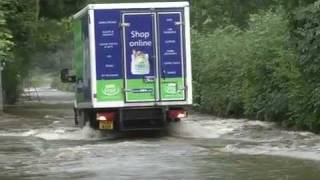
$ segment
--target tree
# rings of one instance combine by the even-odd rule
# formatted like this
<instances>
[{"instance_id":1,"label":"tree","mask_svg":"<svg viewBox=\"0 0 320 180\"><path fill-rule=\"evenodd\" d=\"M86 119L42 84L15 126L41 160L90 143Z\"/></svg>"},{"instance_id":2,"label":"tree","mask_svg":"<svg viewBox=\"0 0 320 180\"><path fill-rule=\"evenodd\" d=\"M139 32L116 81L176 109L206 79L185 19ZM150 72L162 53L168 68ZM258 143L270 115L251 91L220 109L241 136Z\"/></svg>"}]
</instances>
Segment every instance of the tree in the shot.
<instances>
[{"instance_id":1,"label":"tree","mask_svg":"<svg viewBox=\"0 0 320 180\"><path fill-rule=\"evenodd\" d=\"M11 57L11 49L13 45L12 38L13 38L10 30L8 27L6 18L10 12L11 11L7 8L10 6L11 0L2 0L4 1L0 1L0 61L2 61L7 60L10 55Z\"/></svg>"},{"instance_id":2,"label":"tree","mask_svg":"<svg viewBox=\"0 0 320 180\"><path fill-rule=\"evenodd\" d=\"M209 0L197 0L192 2L192 23L194 28L200 31L209 31L220 27L224 27L232 24L237 26L241 28L248 28L248 22L250 14L255 13L259 10L266 9L272 5L277 4L277 0Z\"/></svg>"},{"instance_id":3,"label":"tree","mask_svg":"<svg viewBox=\"0 0 320 180\"><path fill-rule=\"evenodd\" d=\"M8 55L12 54L11 59L7 64L3 76L4 82L3 82L6 99L6 102L11 104L16 102L21 91L21 84L28 75L32 68L31 66L35 60L36 55L43 55L39 59L42 64L50 64L54 59L48 59L45 55L50 53L59 49L59 45L72 38L68 34L68 16L76 12L84 1L66 0L48 1L50 0L32 0L28 1L22 0L1 0L0 5L0 56L8 57ZM75 4L79 6L74 6Z\"/></svg>"}]
</instances>

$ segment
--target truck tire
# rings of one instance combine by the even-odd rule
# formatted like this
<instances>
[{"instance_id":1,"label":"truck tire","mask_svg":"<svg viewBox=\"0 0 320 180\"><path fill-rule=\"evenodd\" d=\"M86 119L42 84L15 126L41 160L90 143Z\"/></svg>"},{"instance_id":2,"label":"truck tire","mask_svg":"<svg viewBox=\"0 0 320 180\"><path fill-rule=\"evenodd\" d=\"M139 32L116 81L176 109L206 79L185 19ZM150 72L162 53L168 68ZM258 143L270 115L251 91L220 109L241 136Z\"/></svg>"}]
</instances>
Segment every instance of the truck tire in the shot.
<instances>
[{"instance_id":1,"label":"truck tire","mask_svg":"<svg viewBox=\"0 0 320 180\"><path fill-rule=\"evenodd\" d=\"M99 123L96 119L96 115L95 111L89 109L86 111L87 117L86 122L88 122L91 128L96 129L96 130L99 129Z\"/></svg>"},{"instance_id":2,"label":"truck tire","mask_svg":"<svg viewBox=\"0 0 320 180\"><path fill-rule=\"evenodd\" d=\"M74 112L74 120L75 126L79 126L79 121L78 117L79 119L79 114L77 109L75 107L73 108Z\"/></svg>"},{"instance_id":3,"label":"truck tire","mask_svg":"<svg viewBox=\"0 0 320 180\"><path fill-rule=\"evenodd\" d=\"M78 118L78 126L82 128L86 125L86 117L87 119L86 115L85 110L77 110L78 116L77 120Z\"/></svg>"}]
</instances>

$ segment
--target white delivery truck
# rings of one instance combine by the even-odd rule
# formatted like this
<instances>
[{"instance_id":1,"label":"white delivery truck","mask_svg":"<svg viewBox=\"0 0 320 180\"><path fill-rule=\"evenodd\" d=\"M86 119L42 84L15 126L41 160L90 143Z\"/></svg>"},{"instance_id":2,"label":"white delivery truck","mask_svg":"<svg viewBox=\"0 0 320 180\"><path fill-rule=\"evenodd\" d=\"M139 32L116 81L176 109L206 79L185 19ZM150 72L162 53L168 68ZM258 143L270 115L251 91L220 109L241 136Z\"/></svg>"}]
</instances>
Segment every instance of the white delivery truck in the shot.
<instances>
[{"instance_id":1,"label":"white delivery truck","mask_svg":"<svg viewBox=\"0 0 320 180\"><path fill-rule=\"evenodd\" d=\"M180 120L188 115L184 108L192 104L192 87L189 8L189 2L157 2L153 3L127 3L105 4L90 4L73 16L74 42L75 46L74 53L74 75L70 75L68 68L61 71L61 78L63 82L72 82L76 84L75 117L75 122L83 127L88 122L92 128L107 130L131 131L140 130L157 130L165 128L168 122Z\"/></svg>"}]
</instances>

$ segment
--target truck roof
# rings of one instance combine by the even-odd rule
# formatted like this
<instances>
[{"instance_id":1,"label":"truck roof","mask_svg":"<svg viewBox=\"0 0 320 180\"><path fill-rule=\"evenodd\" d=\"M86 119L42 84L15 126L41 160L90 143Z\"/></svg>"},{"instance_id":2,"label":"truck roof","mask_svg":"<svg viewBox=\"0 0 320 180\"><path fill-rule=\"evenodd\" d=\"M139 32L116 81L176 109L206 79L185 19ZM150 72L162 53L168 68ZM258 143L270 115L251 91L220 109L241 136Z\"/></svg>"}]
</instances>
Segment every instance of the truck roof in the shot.
<instances>
[{"instance_id":1,"label":"truck roof","mask_svg":"<svg viewBox=\"0 0 320 180\"><path fill-rule=\"evenodd\" d=\"M118 3L98 4L89 4L84 8L74 15L73 16L74 20L75 19L82 17L88 10L97 9L137 9L156 8L176 8L187 7L189 6L189 2L187 1L183 1L185 2L156 2L136 3Z\"/></svg>"}]
</instances>

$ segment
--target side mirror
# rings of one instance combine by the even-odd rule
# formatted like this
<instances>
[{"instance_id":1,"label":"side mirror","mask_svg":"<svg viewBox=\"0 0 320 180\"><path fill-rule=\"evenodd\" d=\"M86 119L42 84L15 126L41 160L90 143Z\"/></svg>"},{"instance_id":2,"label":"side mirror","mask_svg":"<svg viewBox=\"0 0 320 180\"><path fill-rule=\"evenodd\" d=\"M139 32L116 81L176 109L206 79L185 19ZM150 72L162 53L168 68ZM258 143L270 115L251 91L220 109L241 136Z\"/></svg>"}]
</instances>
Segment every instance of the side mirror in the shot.
<instances>
[{"instance_id":1,"label":"side mirror","mask_svg":"<svg viewBox=\"0 0 320 180\"><path fill-rule=\"evenodd\" d=\"M76 76L70 76L69 73L69 69L62 69L60 73L60 76L61 82L66 83L75 83L76 81Z\"/></svg>"}]
</instances>

